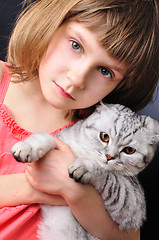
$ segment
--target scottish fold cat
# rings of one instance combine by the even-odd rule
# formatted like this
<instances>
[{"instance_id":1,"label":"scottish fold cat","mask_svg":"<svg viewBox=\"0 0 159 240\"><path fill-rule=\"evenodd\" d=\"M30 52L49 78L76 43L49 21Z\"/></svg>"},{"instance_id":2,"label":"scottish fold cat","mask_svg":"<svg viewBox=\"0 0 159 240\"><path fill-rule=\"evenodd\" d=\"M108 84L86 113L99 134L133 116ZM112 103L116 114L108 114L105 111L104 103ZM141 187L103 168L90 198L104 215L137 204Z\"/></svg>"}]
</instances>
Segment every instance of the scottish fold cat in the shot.
<instances>
[{"instance_id":1,"label":"scottish fold cat","mask_svg":"<svg viewBox=\"0 0 159 240\"><path fill-rule=\"evenodd\" d=\"M159 123L148 116L140 116L124 106L117 104L101 104L96 108L95 112L86 119L78 121L75 125L65 129L56 135L59 138L70 146L76 157L73 163L69 166L68 173L71 178L78 182L85 184L92 184L98 191L101 195L103 199L105 207L111 217L118 225L119 229L128 231L133 228L139 229L146 217L146 211L144 193L142 188L136 177L138 173L144 169L153 158L159 139ZM60 207L44 205L41 206L43 218L39 227L39 234L42 240L86 240L84 239L94 240L98 238L92 236L85 231L76 220L68 207ZM12 151L13 156L19 161L24 162L33 162L44 156L46 152L55 147L54 141L53 137L45 133L39 133L32 135L24 141L19 142L13 146Z\"/></svg>"}]
</instances>

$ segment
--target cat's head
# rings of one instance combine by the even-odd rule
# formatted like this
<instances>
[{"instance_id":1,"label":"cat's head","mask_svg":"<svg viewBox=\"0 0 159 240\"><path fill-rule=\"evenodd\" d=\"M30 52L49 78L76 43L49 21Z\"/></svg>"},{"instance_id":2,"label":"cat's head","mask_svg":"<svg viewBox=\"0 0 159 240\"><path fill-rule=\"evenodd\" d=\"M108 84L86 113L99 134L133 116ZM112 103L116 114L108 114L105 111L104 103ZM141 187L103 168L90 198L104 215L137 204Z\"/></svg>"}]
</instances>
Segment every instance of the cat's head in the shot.
<instances>
[{"instance_id":1,"label":"cat's head","mask_svg":"<svg viewBox=\"0 0 159 240\"><path fill-rule=\"evenodd\" d=\"M87 130L89 134L90 142L91 144L95 144L96 149L97 149L100 161L102 161L105 163L105 167L109 170L115 170L127 173L129 175L133 174L137 174L146 167L153 157L159 140L159 123L155 120L147 116L139 115L131 111L130 109L118 104L102 104L97 107L95 112L88 118L87 123Z\"/></svg>"}]
</instances>

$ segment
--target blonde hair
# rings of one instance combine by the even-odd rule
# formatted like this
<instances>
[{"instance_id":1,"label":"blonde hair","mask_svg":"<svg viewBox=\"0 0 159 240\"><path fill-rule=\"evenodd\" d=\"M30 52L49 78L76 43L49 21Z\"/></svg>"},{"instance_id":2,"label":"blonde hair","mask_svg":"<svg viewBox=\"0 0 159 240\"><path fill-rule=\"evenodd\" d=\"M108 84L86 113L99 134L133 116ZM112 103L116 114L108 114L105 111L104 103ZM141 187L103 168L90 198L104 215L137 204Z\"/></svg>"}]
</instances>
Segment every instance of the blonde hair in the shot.
<instances>
[{"instance_id":1,"label":"blonde hair","mask_svg":"<svg viewBox=\"0 0 159 240\"><path fill-rule=\"evenodd\" d=\"M13 74L19 74L23 80L29 79L34 77L38 77L39 64L46 51L49 44L52 39L55 32L63 22L71 20L75 21L82 22L91 30L98 33L100 44L114 57L120 61L127 64L128 68L127 74L115 90L103 99L104 102L120 103L125 105L136 111L145 106L151 99L158 80L159 72L159 54L158 37L159 33L158 18L158 10L159 8L157 0L97 0L37 0L31 4L20 14L10 40L8 51L8 60L12 65L11 70ZM79 118L79 111L76 111L76 117Z\"/></svg>"}]
</instances>

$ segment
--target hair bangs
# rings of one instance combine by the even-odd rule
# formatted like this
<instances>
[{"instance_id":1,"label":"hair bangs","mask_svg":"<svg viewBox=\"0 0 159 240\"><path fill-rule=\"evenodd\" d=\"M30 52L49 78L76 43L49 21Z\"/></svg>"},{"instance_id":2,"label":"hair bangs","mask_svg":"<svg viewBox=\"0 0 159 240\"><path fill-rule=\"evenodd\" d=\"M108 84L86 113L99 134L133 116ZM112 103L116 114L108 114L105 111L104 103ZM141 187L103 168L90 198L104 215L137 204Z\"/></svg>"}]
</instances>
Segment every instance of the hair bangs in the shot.
<instances>
[{"instance_id":1,"label":"hair bangs","mask_svg":"<svg viewBox=\"0 0 159 240\"><path fill-rule=\"evenodd\" d=\"M159 77L159 47L158 43L159 35L159 5L158 0L97 0L37 0L28 6L20 16L11 36L8 51L8 62L12 64L10 68L12 74L19 75L22 81L32 79L33 77L38 78L38 72L40 61L45 54L50 43L57 29L66 21L75 21L83 23L89 29L97 35L97 39L105 51L120 62L127 66L127 72L124 78L119 84L109 95L104 98L105 102L116 103L121 103L131 108L136 111L145 106L151 99ZM26 0L26 2L33 2Z\"/></svg>"},{"instance_id":2,"label":"hair bangs","mask_svg":"<svg viewBox=\"0 0 159 240\"><path fill-rule=\"evenodd\" d=\"M106 51L110 53L113 57L124 63L128 66L127 79L127 87L131 88L134 83L135 85L140 76L140 72L142 76L144 70L141 66L148 66L150 63L151 55L154 51L154 44L156 41L154 38L153 32L156 31L155 26L155 22L156 16L152 17L154 10L152 7L152 2L145 0L144 3L140 1L135 1L133 2L128 0L123 2L110 0L103 3L103 1L93 2L91 1L87 1L87 5L83 5L84 1L79 1L71 10L65 20L69 20L68 19L77 21L82 22L91 30L97 33L99 41ZM132 74L134 81L129 80Z\"/></svg>"}]
</instances>

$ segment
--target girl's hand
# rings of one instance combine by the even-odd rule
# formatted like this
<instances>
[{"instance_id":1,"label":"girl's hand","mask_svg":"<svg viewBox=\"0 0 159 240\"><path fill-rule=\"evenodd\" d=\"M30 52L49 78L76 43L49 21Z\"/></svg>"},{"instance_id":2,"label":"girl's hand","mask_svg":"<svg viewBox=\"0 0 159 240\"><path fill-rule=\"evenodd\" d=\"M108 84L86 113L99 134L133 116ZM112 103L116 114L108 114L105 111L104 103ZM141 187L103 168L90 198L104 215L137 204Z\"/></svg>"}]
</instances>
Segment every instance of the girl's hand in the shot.
<instances>
[{"instance_id":1,"label":"girl's hand","mask_svg":"<svg viewBox=\"0 0 159 240\"><path fill-rule=\"evenodd\" d=\"M68 145L65 144L59 140L60 139L55 138L56 149L52 150L41 160L31 164L29 164L26 172L26 176L29 183L36 189L43 192L60 196L65 200L71 209L73 214L77 220L85 230L100 239L105 240L111 239L118 240L140 240L140 232L133 231L129 233L119 230L118 226L112 220L109 215L105 210L103 201L101 197L97 191L90 185L83 185L79 183L76 183L73 179L69 178L68 169L69 164L74 161L75 157Z\"/></svg>"},{"instance_id":2,"label":"girl's hand","mask_svg":"<svg viewBox=\"0 0 159 240\"><path fill-rule=\"evenodd\" d=\"M69 146L61 141L57 138L55 138L55 142L56 148L52 150L51 150L41 159L40 160L30 164L29 163L26 172L26 177L29 183L36 189L42 192L44 192L50 194L60 195L63 197L69 192L71 192L74 188L75 190L75 185L77 185L77 183L75 183L73 179L69 178L68 169L69 164L75 159L75 157L72 151Z\"/></svg>"}]
</instances>

